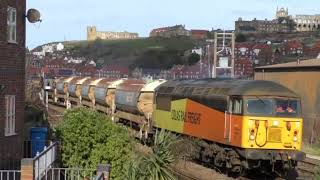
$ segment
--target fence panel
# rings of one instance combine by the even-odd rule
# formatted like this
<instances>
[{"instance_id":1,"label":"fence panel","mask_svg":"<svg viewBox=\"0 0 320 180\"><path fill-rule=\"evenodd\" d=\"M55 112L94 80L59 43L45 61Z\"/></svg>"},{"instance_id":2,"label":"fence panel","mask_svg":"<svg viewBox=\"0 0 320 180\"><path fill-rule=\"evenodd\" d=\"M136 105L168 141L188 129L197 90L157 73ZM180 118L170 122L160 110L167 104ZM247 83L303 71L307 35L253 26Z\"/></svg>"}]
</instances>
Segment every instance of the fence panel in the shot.
<instances>
[{"instance_id":1,"label":"fence panel","mask_svg":"<svg viewBox=\"0 0 320 180\"><path fill-rule=\"evenodd\" d=\"M71 168L49 168L47 172L47 176L43 177L43 179L48 180L94 180L96 175L95 172L97 170L93 169L89 169Z\"/></svg>"},{"instance_id":2,"label":"fence panel","mask_svg":"<svg viewBox=\"0 0 320 180\"><path fill-rule=\"evenodd\" d=\"M20 180L21 176L21 171L19 170L0 170L0 180Z\"/></svg>"}]
</instances>

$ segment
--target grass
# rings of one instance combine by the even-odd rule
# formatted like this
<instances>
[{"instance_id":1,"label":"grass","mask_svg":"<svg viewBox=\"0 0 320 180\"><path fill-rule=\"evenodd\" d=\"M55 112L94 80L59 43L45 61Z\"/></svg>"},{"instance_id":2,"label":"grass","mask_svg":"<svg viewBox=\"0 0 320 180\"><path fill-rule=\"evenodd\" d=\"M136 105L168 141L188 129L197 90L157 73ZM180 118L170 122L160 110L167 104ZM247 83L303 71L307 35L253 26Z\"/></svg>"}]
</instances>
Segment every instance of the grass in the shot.
<instances>
[{"instance_id":1,"label":"grass","mask_svg":"<svg viewBox=\"0 0 320 180\"><path fill-rule=\"evenodd\" d=\"M302 152L303 151L308 154L318 156L320 156L320 143L316 144L312 144L314 145L308 144L303 144L302 148Z\"/></svg>"},{"instance_id":2,"label":"grass","mask_svg":"<svg viewBox=\"0 0 320 180\"><path fill-rule=\"evenodd\" d=\"M184 56L185 52L202 43L194 40L189 37L177 37L173 38L144 38L128 40L100 40L100 39L93 41L83 41L65 42L65 49L70 52L74 55L91 59L97 60L99 63L99 65L110 64L116 64L129 66L132 65L140 66L141 65L145 68L151 68L155 67L166 68L170 68L173 64L177 64L181 63L181 59ZM162 65L166 62L166 66Z\"/></svg>"}]
</instances>

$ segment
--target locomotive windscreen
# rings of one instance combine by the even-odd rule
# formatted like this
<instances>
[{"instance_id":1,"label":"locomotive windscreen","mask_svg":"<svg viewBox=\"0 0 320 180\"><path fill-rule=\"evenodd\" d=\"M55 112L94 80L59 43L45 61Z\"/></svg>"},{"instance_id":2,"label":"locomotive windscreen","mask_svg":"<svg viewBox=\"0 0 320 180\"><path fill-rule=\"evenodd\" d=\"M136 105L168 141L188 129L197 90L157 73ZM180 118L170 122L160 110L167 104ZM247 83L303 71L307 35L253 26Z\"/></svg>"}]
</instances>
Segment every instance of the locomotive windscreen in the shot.
<instances>
[{"instance_id":1,"label":"locomotive windscreen","mask_svg":"<svg viewBox=\"0 0 320 180\"><path fill-rule=\"evenodd\" d=\"M258 98L250 98L246 99L245 104L246 114L250 115L265 116L275 116L292 117L296 117L300 116L300 101L296 99L273 98L260 98L256 97Z\"/></svg>"}]
</instances>

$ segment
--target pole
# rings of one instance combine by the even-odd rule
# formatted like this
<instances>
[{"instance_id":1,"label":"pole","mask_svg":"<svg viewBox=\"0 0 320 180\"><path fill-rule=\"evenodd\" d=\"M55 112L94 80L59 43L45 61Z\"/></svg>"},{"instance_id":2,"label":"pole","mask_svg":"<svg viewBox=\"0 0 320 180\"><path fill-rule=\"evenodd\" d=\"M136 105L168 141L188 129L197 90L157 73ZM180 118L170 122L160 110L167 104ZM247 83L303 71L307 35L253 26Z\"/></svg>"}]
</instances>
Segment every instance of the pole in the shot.
<instances>
[{"instance_id":1,"label":"pole","mask_svg":"<svg viewBox=\"0 0 320 180\"><path fill-rule=\"evenodd\" d=\"M231 57L231 67L232 65L231 70L231 78L234 78L235 76L234 68L235 64L234 60L235 62L235 56L234 52L235 46L235 35L236 34L232 33L232 42Z\"/></svg>"},{"instance_id":2,"label":"pole","mask_svg":"<svg viewBox=\"0 0 320 180\"><path fill-rule=\"evenodd\" d=\"M212 78L216 78L216 72L217 58L217 41L218 43L217 39L218 37L217 32L215 32L214 37L214 56L212 70Z\"/></svg>"}]
</instances>

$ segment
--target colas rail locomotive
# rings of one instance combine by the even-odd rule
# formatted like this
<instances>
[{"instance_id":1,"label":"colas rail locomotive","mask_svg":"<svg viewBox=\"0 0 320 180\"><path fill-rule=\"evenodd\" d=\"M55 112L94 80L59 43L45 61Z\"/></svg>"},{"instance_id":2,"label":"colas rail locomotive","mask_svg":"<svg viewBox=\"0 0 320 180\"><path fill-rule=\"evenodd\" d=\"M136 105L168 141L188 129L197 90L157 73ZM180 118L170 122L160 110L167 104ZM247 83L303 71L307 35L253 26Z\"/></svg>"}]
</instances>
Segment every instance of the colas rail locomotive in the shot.
<instances>
[{"instance_id":1,"label":"colas rail locomotive","mask_svg":"<svg viewBox=\"0 0 320 180\"><path fill-rule=\"evenodd\" d=\"M201 139L199 157L202 161L218 167L222 167L234 173L239 173L256 169L268 173L275 173L282 175L296 167L298 161L304 160L305 154L301 151L303 121L301 117L300 97L292 91L274 82L266 81L219 79L179 80L157 80L147 83L141 80L127 79L105 79L70 77L55 80L52 89L49 93L49 98L51 103L63 105L67 108L74 106L84 105L108 114L114 119L130 124L138 133L140 138L150 138L156 129L165 129L189 137Z\"/></svg>"}]
</instances>

